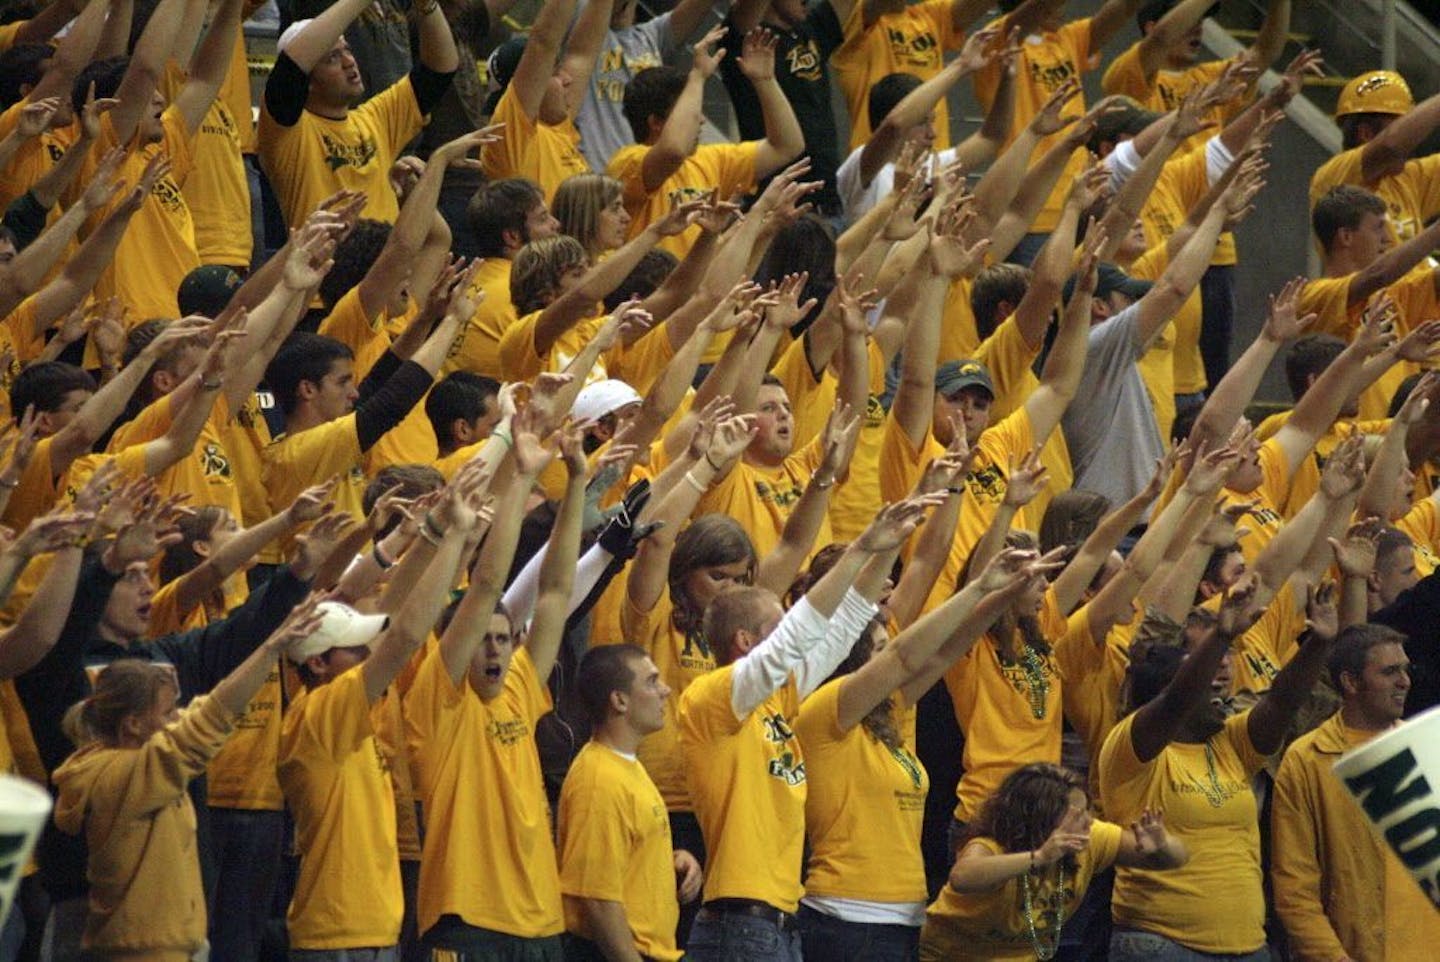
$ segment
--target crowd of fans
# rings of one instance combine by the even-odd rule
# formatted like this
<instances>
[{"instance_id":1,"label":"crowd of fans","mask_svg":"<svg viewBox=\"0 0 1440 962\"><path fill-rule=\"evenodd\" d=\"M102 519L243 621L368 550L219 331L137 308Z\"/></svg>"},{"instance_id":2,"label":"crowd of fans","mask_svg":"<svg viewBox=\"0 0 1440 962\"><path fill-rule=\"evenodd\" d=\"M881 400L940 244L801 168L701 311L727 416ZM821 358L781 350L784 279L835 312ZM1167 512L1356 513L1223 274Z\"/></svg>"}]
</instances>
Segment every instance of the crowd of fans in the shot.
<instances>
[{"instance_id":1,"label":"crowd of fans","mask_svg":"<svg viewBox=\"0 0 1440 962\"><path fill-rule=\"evenodd\" d=\"M1269 0L1254 44L1230 61L1205 62L1198 38L1211 0L1106 0L1092 17L1069 18L1059 0L847 0L686 0L638 24L635 0L544 0L526 35L493 44L513 0L290 0L261 102L252 105L242 24L253 0L57 0L7 7L0 33L0 418L0 627L0 767L50 787L56 807L0 936L0 960L408 962L1061 959L1404 962L1435 957L1440 917L1330 772L1335 757L1440 700L1440 404L1439 158L1412 156L1440 121L1440 96L1416 104L1399 74L1377 70L1350 81L1336 111L1345 149L1312 174L1310 200L1322 274L1275 291L1257 338L1232 346L1236 273L1269 252L1237 249L1232 233L1265 187L1269 141L1321 54L1281 62L1293 0ZM1244 415L1278 356L1294 406L1254 425ZM986 114L955 144L946 102L963 81ZM705 117L708 85L729 93L738 141ZM1087 109L1079 80L1104 64L1105 99Z\"/></svg>"}]
</instances>

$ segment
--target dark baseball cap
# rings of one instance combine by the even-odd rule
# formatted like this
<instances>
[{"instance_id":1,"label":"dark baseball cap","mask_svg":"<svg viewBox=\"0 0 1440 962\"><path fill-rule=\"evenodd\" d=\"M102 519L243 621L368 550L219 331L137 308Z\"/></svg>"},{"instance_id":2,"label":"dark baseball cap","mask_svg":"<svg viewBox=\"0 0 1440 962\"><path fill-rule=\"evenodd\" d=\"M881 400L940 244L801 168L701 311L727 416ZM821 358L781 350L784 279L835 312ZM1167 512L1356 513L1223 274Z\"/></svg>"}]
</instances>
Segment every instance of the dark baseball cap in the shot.
<instances>
[{"instance_id":1,"label":"dark baseball cap","mask_svg":"<svg viewBox=\"0 0 1440 962\"><path fill-rule=\"evenodd\" d=\"M948 398L952 398L961 390L970 387L979 387L985 390L993 400L996 394L991 376L983 363L969 359L948 361L938 367L935 377L935 390Z\"/></svg>"},{"instance_id":2,"label":"dark baseball cap","mask_svg":"<svg viewBox=\"0 0 1440 962\"><path fill-rule=\"evenodd\" d=\"M205 265L190 271L182 281L176 294L181 316L198 315L214 318L222 312L242 283L240 275L229 267L218 265Z\"/></svg>"},{"instance_id":3,"label":"dark baseball cap","mask_svg":"<svg viewBox=\"0 0 1440 962\"><path fill-rule=\"evenodd\" d=\"M1153 282L1134 278L1125 273L1122 269L1111 263L1102 263L1098 266L1096 297L1107 297L1110 293L1118 292L1136 302L1151 290Z\"/></svg>"}]
</instances>

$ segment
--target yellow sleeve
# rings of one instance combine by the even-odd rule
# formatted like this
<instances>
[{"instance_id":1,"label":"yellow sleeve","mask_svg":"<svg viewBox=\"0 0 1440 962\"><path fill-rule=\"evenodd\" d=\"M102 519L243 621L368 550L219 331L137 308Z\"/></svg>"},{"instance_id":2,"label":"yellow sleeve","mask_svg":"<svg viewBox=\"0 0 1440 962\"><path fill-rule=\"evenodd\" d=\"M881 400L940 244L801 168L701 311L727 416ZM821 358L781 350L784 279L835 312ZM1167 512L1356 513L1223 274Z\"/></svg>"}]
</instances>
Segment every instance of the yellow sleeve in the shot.
<instances>
[{"instance_id":1,"label":"yellow sleeve","mask_svg":"<svg viewBox=\"0 0 1440 962\"><path fill-rule=\"evenodd\" d=\"M709 672L694 680L680 696L679 717L681 727L696 738L707 741L714 738L732 735L740 729L742 722L736 718L732 705L732 687L733 665Z\"/></svg>"},{"instance_id":2,"label":"yellow sleeve","mask_svg":"<svg viewBox=\"0 0 1440 962\"><path fill-rule=\"evenodd\" d=\"M1309 202L1312 208L1318 200L1335 187L1341 185L1363 185L1362 161L1363 147L1356 147L1337 154L1326 161L1312 175L1309 191Z\"/></svg>"},{"instance_id":3,"label":"yellow sleeve","mask_svg":"<svg viewBox=\"0 0 1440 962\"><path fill-rule=\"evenodd\" d=\"M623 902L625 894L624 870L630 860L632 845L623 789L612 781L602 782L601 777L609 773L587 766L577 773L572 766L562 791L560 810L561 823L559 860L561 892L566 896ZM592 751L610 751L598 745L592 745Z\"/></svg>"},{"instance_id":4,"label":"yellow sleeve","mask_svg":"<svg viewBox=\"0 0 1440 962\"><path fill-rule=\"evenodd\" d=\"M1223 734L1237 754L1248 775L1253 776L1266 766L1267 757L1256 749L1248 731L1249 710L1231 716L1226 722Z\"/></svg>"},{"instance_id":5,"label":"yellow sleeve","mask_svg":"<svg viewBox=\"0 0 1440 962\"><path fill-rule=\"evenodd\" d=\"M403 699L403 715L413 736L417 734L422 742L440 744L452 739L454 724L460 720L458 710L465 695L463 688L467 683L464 679L457 685L448 673L438 644L428 645Z\"/></svg>"},{"instance_id":6,"label":"yellow sleeve","mask_svg":"<svg viewBox=\"0 0 1440 962\"><path fill-rule=\"evenodd\" d=\"M982 342L974 355L989 371L995 386L996 401L1001 407L1013 410L1023 404L1025 398L1021 393L1027 385L1026 375L1032 373L1031 368L1040 351L1028 344L1012 314L997 327L993 334Z\"/></svg>"},{"instance_id":7,"label":"yellow sleeve","mask_svg":"<svg viewBox=\"0 0 1440 962\"><path fill-rule=\"evenodd\" d=\"M606 171L607 175L621 182L623 186L624 204L633 216L645 207L650 192L646 190L642 171L645 154L651 148L641 145L634 145L620 149L612 156Z\"/></svg>"},{"instance_id":8,"label":"yellow sleeve","mask_svg":"<svg viewBox=\"0 0 1440 962\"><path fill-rule=\"evenodd\" d=\"M1124 830L1118 825L1102 820L1097 820L1092 823L1088 853L1092 874L1101 872L1113 865L1118 857Z\"/></svg>"},{"instance_id":9,"label":"yellow sleeve","mask_svg":"<svg viewBox=\"0 0 1440 962\"><path fill-rule=\"evenodd\" d=\"M194 137L189 131L180 111L172 105L162 113L162 129L163 133L162 150L166 153L171 164L170 178L177 184L182 184L194 166Z\"/></svg>"},{"instance_id":10,"label":"yellow sleeve","mask_svg":"<svg viewBox=\"0 0 1440 962\"><path fill-rule=\"evenodd\" d=\"M611 375L623 380L643 396L648 394L674 356L674 350L663 324L627 347L617 348L606 361L606 367L612 371Z\"/></svg>"},{"instance_id":11,"label":"yellow sleeve","mask_svg":"<svg viewBox=\"0 0 1440 962\"><path fill-rule=\"evenodd\" d=\"M1146 785L1154 767L1154 762L1141 762L1135 753L1132 732L1136 715L1132 713L1117 724L1111 731L1100 753L1101 791L1108 815L1118 818L1138 815L1144 798Z\"/></svg>"},{"instance_id":12,"label":"yellow sleeve","mask_svg":"<svg viewBox=\"0 0 1440 962\"><path fill-rule=\"evenodd\" d=\"M401 150L420 130L425 120L419 109L409 77L405 76L350 112L362 126L370 126L382 140L382 152L387 166L398 156Z\"/></svg>"},{"instance_id":13,"label":"yellow sleeve","mask_svg":"<svg viewBox=\"0 0 1440 962\"><path fill-rule=\"evenodd\" d=\"M483 171L492 181L524 175L523 160L526 150L536 134L536 121L525 113L514 93L516 87L512 84L505 89L498 102L490 123L505 123L504 135L497 143L483 145L480 156Z\"/></svg>"},{"instance_id":14,"label":"yellow sleeve","mask_svg":"<svg viewBox=\"0 0 1440 962\"><path fill-rule=\"evenodd\" d=\"M121 812L136 815L148 814L176 801L183 795L190 780L203 772L208 761L218 752L234 723L234 717L217 701L208 695L199 695L184 708L178 721L165 727L150 737L141 749L133 767L127 766L123 783L112 786L119 791L118 807Z\"/></svg>"},{"instance_id":15,"label":"yellow sleeve","mask_svg":"<svg viewBox=\"0 0 1440 962\"><path fill-rule=\"evenodd\" d=\"M543 371L545 362L535 351L534 338L535 330L541 311L536 311L521 317L504 331L499 342L499 358L501 371L506 381L529 381Z\"/></svg>"},{"instance_id":16,"label":"yellow sleeve","mask_svg":"<svg viewBox=\"0 0 1440 962\"><path fill-rule=\"evenodd\" d=\"M1141 43L1135 42L1114 60L1104 73L1101 83L1102 91L1107 95L1125 95L1143 103L1151 94L1153 86L1145 76L1139 53Z\"/></svg>"},{"instance_id":17,"label":"yellow sleeve","mask_svg":"<svg viewBox=\"0 0 1440 962\"><path fill-rule=\"evenodd\" d=\"M372 706L365 690L363 664L349 670L330 682L307 692L305 708L301 722L308 738L333 758L342 757L358 749L375 734L372 718Z\"/></svg>"},{"instance_id":18,"label":"yellow sleeve","mask_svg":"<svg viewBox=\"0 0 1440 962\"><path fill-rule=\"evenodd\" d=\"M1419 202L1421 215L1427 223L1440 212L1440 157L1433 154L1411 160L1405 165L1404 175L1411 183L1415 195Z\"/></svg>"},{"instance_id":19,"label":"yellow sleeve","mask_svg":"<svg viewBox=\"0 0 1440 962\"><path fill-rule=\"evenodd\" d=\"M944 449L934 440L933 434L928 433L919 450L912 445L905 433L892 416L887 416L882 434L879 462L879 482L881 498L886 502L898 501L908 496L915 486L929 461L944 454Z\"/></svg>"},{"instance_id":20,"label":"yellow sleeve","mask_svg":"<svg viewBox=\"0 0 1440 962\"><path fill-rule=\"evenodd\" d=\"M1355 275L1347 275L1342 277L1313 279L1306 284L1300 293L1298 312L1302 316L1307 313L1317 313L1317 319L1311 330L1312 333L1328 333L1348 340L1354 329L1348 302L1349 285Z\"/></svg>"},{"instance_id":21,"label":"yellow sleeve","mask_svg":"<svg viewBox=\"0 0 1440 962\"><path fill-rule=\"evenodd\" d=\"M1262 476L1261 487L1275 506L1284 504L1288 493L1295 466L1290 465L1286 454L1276 438L1271 438L1263 443L1257 453Z\"/></svg>"},{"instance_id":22,"label":"yellow sleeve","mask_svg":"<svg viewBox=\"0 0 1440 962\"><path fill-rule=\"evenodd\" d=\"M1318 854L1325 846L1316 817L1321 799L1307 760L1293 746L1281 762L1274 784L1271 826L1271 876L1275 909L1283 924L1297 957L1308 959L1342 959L1348 956L1326 914L1320 883L1323 873Z\"/></svg>"}]
</instances>

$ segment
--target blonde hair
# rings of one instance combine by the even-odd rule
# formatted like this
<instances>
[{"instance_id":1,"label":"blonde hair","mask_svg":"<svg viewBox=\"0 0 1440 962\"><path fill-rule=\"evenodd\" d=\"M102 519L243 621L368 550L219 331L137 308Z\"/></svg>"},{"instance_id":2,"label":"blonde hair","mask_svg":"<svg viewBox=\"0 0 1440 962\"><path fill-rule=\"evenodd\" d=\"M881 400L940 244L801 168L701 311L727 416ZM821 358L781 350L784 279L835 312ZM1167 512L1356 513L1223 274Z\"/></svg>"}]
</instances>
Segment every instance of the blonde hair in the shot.
<instances>
[{"instance_id":1,"label":"blonde hair","mask_svg":"<svg viewBox=\"0 0 1440 962\"><path fill-rule=\"evenodd\" d=\"M606 252L599 248L599 214L623 195L623 185L618 180L601 174L587 173L572 176L564 180L556 189L551 206L551 212L559 221L562 233L577 240L592 258Z\"/></svg>"},{"instance_id":2,"label":"blonde hair","mask_svg":"<svg viewBox=\"0 0 1440 962\"><path fill-rule=\"evenodd\" d=\"M569 236L561 235L529 242L518 251L512 264L510 278L511 298L518 315L522 317L545 308L558 297L561 277L574 267L588 268L590 260L580 242Z\"/></svg>"},{"instance_id":3,"label":"blonde hair","mask_svg":"<svg viewBox=\"0 0 1440 962\"><path fill-rule=\"evenodd\" d=\"M153 707L161 691L176 686L176 679L170 666L130 658L107 665L96 678L93 694L67 710L62 723L62 731L79 747L96 740L112 744L118 741L121 725L127 716L144 713Z\"/></svg>"}]
</instances>

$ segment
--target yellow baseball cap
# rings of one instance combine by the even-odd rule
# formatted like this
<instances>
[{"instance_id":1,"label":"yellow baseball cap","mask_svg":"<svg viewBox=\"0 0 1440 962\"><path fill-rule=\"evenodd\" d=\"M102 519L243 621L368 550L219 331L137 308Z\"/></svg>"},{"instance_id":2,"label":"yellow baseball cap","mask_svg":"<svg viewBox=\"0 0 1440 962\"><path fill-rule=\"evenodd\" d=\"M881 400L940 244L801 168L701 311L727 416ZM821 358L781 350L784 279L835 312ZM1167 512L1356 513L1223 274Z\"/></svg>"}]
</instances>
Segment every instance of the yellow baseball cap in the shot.
<instances>
[{"instance_id":1,"label":"yellow baseball cap","mask_svg":"<svg viewBox=\"0 0 1440 962\"><path fill-rule=\"evenodd\" d=\"M1376 70L1359 75L1346 84L1339 97L1336 113L1337 118L1350 114L1365 113L1400 115L1407 113L1414 107L1413 97L1406 80L1397 72L1385 70Z\"/></svg>"}]
</instances>

